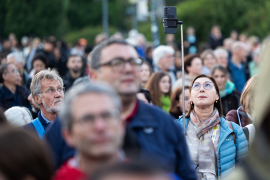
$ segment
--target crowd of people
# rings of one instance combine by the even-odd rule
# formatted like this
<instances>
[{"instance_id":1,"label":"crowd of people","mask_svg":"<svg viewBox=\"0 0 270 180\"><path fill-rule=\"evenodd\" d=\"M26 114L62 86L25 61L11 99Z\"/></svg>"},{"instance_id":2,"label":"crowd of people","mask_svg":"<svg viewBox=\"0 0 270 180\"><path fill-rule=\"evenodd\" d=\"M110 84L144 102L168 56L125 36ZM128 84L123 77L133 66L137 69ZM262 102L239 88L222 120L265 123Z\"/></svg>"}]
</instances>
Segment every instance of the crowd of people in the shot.
<instances>
[{"instance_id":1,"label":"crowd of people","mask_svg":"<svg viewBox=\"0 0 270 180\"><path fill-rule=\"evenodd\" d=\"M93 47L89 45L86 39L80 38L74 47L62 41L58 41L54 36L48 36L42 41L37 37L23 37L19 44L15 34L11 33L8 38L2 40L0 44L0 124L0 179L15 180L31 179L58 180L64 179L77 180L91 179L104 180L138 179L143 180L178 180L182 179L193 180L208 180L233 178L254 179L269 177L269 173L266 169L252 168L252 163L269 168L270 161L265 161L263 155L268 156L267 151L269 147L269 112L270 94L267 90L270 64L268 61L270 40L266 39L263 44L256 36L248 37L235 31L227 38L223 36L219 27L215 25L211 30L207 42L199 45L194 28L188 27L184 44L186 50L184 60L174 35L168 34L164 45L153 47L146 40L142 34L132 31L126 40L119 32L108 38L105 34L97 34ZM182 78L182 61L184 61L185 76Z\"/></svg>"}]
</instances>

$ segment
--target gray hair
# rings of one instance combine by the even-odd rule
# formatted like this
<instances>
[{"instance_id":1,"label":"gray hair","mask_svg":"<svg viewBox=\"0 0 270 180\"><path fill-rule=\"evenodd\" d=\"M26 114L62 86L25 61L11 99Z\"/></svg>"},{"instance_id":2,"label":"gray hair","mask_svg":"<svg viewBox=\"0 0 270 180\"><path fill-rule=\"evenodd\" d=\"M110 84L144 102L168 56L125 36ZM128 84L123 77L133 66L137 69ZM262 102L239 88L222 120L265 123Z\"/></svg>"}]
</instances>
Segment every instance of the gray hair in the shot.
<instances>
[{"instance_id":1,"label":"gray hair","mask_svg":"<svg viewBox=\"0 0 270 180\"><path fill-rule=\"evenodd\" d=\"M7 60L13 57L14 57L16 62L19 63L21 63L22 61L23 65L25 64L25 60L23 56L22 52L13 52L7 55Z\"/></svg>"},{"instance_id":2,"label":"gray hair","mask_svg":"<svg viewBox=\"0 0 270 180\"><path fill-rule=\"evenodd\" d=\"M67 93L65 96L64 103L63 103L59 114L62 125L69 130L71 130L73 113L72 108L72 104L75 99L79 96L83 94L92 93L96 93L101 94L108 95L111 99L116 108L121 112L122 108L122 105L117 93L108 85L106 83L100 82L91 82L87 83L79 84L75 86L69 91Z\"/></svg>"},{"instance_id":3,"label":"gray hair","mask_svg":"<svg viewBox=\"0 0 270 180\"><path fill-rule=\"evenodd\" d=\"M173 55L175 52L173 48L169 46L163 45L162 45L158 46L158 47L154 49L153 54L153 60L155 65L158 65L159 60L164 57L165 53Z\"/></svg>"},{"instance_id":4,"label":"gray hair","mask_svg":"<svg viewBox=\"0 0 270 180\"><path fill-rule=\"evenodd\" d=\"M126 41L121 39L110 38L110 39L103 42L97 45L91 53L92 55L91 65L91 69L98 69L99 63L100 65L101 55L101 51L105 48L113 44L120 44L129 46L134 47ZM136 50L135 47L134 49Z\"/></svg>"},{"instance_id":5,"label":"gray hair","mask_svg":"<svg viewBox=\"0 0 270 180\"><path fill-rule=\"evenodd\" d=\"M222 48L217 48L219 49L214 50L214 52L213 52L216 58L221 54L227 55L225 56L228 57L229 55L228 51Z\"/></svg>"},{"instance_id":6,"label":"gray hair","mask_svg":"<svg viewBox=\"0 0 270 180\"><path fill-rule=\"evenodd\" d=\"M35 102L35 100L34 95L40 95L41 91L41 80L46 79L54 79L59 81L62 87L63 87L63 81L61 77L59 76L58 72L54 69L45 69L47 70L43 70L38 73L33 77L30 88L32 96ZM38 103L37 104L38 106Z\"/></svg>"}]
</instances>

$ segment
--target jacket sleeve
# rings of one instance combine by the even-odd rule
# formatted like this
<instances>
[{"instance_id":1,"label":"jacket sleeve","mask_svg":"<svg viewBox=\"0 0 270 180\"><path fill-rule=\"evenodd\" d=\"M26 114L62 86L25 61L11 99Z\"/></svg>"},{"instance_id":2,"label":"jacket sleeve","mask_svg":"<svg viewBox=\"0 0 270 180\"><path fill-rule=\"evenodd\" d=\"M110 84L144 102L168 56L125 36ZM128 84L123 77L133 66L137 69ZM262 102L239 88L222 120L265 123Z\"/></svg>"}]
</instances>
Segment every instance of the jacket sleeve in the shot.
<instances>
[{"instance_id":1,"label":"jacket sleeve","mask_svg":"<svg viewBox=\"0 0 270 180\"><path fill-rule=\"evenodd\" d=\"M191 160L188 147L186 141L185 136L181 127L179 124L180 123L175 123L175 130L177 137L176 149L177 159L177 168L176 172L180 175L180 178L187 180L193 180L197 179L197 175L196 174L194 165L192 161Z\"/></svg>"},{"instance_id":2,"label":"jacket sleeve","mask_svg":"<svg viewBox=\"0 0 270 180\"><path fill-rule=\"evenodd\" d=\"M236 163L237 163L242 160L244 156L248 153L248 142L244 133L241 127L238 125L232 122L231 122L236 138L235 144L236 148Z\"/></svg>"}]
</instances>

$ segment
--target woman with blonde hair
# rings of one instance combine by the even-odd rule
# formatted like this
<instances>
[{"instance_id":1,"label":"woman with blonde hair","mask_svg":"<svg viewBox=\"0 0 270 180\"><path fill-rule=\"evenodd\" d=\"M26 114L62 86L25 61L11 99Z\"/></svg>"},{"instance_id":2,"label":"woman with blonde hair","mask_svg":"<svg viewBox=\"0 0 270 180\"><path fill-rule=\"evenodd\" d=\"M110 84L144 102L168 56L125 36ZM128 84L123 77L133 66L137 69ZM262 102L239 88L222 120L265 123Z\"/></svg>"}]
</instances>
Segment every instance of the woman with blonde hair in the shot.
<instances>
[{"instance_id":1,"label":"woman with blonde hair","mask_svg":"<svg viewBox=\"0 0 270 180\"><path fill-rule=\"evenodd\" d=\"M158 106L162 108L164 111L169 112L170 106L171 87L171 80L170 75L166 72L162 71L158 71L160 72L153 73L147 83L145 87L150 93L152 100L153 104Z\"/></svg>"}]
</instances>

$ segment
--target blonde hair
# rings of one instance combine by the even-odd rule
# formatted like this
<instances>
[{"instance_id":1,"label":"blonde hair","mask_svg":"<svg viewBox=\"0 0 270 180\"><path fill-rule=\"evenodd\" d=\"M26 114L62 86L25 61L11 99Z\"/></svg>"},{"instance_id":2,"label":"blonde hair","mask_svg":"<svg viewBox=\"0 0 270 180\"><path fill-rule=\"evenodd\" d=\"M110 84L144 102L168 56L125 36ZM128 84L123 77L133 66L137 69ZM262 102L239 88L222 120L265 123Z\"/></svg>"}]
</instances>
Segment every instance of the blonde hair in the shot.
<instances>
[{"instance_id":1,"label":"blonde hair","mask_svg":"<svg viewBox=\"0 0 270 180\"><path fill-rule=\"evenodd\" d=\"M253 106L254 102L254 98L255 90L258 84L259 79L259 75L256 75L254 76L248 80L245 86L242 94L240 99L240 103L243 108L248 114L252 114L252 112L254 108Z\"/></svg>"}]
</instances>

